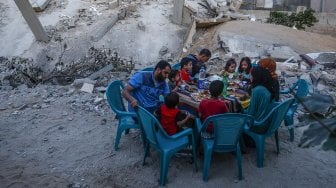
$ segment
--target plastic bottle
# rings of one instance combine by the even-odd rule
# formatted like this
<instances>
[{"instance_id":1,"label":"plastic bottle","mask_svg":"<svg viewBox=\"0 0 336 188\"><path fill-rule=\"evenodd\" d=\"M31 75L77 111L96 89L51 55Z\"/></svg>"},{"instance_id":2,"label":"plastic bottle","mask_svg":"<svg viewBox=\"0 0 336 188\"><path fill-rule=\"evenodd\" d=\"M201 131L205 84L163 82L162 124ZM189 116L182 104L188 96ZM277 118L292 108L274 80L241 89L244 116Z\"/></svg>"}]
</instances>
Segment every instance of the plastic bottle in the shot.
<instances>
[{"instance_id":1,"label":"plastic bottle","mask_svg":"<svg viewBox=\"0 0 336 188\"><path fill-rule=\"evenodd\" d=\"M199 74L198 83L198 91L199 93L203 93L204 89L204 85L206 74L204 67L201 67Z\"/></svg>"},{"instance_id":2,"label":"plastic bottle","mask_svg":"<svg viewBox=\"0 0 336 188\"><path fill-rule=\"evenodd\" d=\"M224 86L222 94L223 94L223 97L227 97L227 91L228 83L228 79L226 74L224 74L223 78L222 82L223 81Z\"/></svg>"}]
</instances>

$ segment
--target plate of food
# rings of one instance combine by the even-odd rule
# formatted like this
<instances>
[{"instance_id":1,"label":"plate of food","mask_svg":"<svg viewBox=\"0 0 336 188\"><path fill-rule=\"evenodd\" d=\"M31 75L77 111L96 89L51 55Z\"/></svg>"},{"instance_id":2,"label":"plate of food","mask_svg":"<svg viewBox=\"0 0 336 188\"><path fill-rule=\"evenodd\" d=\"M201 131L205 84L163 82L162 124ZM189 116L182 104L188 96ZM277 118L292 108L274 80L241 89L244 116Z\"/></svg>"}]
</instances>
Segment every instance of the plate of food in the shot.
<instances>
[{"instance_id":1,"label":"plate of food","mask_svg":"<svg viewBox=\"0 0 336 188\"><path fill-rule=\"evenodd\" d=\"M191 95L190 95L193 100L197 102L199 102L203 100L201 99L208 98L209 98L209 93L191 93Z\"/></svg>"}]
</instances>

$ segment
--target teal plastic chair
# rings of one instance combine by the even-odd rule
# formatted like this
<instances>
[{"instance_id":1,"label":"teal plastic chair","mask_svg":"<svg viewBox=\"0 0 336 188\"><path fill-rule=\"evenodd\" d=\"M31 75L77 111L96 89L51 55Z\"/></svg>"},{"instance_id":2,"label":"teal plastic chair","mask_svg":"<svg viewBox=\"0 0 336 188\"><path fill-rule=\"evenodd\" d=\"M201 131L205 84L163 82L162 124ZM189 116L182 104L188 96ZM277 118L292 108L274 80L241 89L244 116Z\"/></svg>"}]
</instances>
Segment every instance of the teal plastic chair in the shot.
<instances>
[{"instance_id":1,"label":"teal plastic chair","mask_svg":"<svg viewBox=\"0 0 336 188\"><path fill-rule=\"evenodd\" d=\"M170 136L165 132L157 118L152 114L142 107L139 106L135 109L138 116L138 118L146 139L145 146L145 152L143 161L143 165L145 164L145 160L149 155L151 145L155 149L159 151L160 155L160 185L163 186L167 183L167 175L169 163L172 156L179 151L191 145L192 147L192 155L195 166L195 170L197 171L197 166L196 153L194 139L193 131L189 128Z\"/></svg>"},{"instance_id":2,"label":"teal plastic chair","mask_svg":"<svg viewBox=\"0 0 336 188\"><path fill-rule=\"evenodd\" d=\"M243 130L244 125L249 121L253 121L252 116L241 114L226 113L223 114L211 116L206 119L202 125L201 122L198 118L196 122L197 127L200 132L205 132L209 124L212 123L214 127L214 138L202 138L202 142L204 147L204 153L203 176L203 180L208 182L209 170L212 154L214 152L236 152L236 157L238 168L238 176L240 181L242 178L242 159L239 140L240 140L241 134Z\"/></svg>"},{"instance_id":3,"label":"teal plastic chair","mask_svg":"<svg viewBox=\"0 0 336 188\"><path fill-rule=\"evenodd\" d=\"M146 67L140 70L141 71L154 71L154 67Z\"/></svg>"},{"instance_id":4,"label":"teal plastic chair","mask_svg":"<svg viewBox=\"0 0 336 188\"><path fill-rule=\"evenodd\" d=\"M172 69L176 70L180 70L181 69L181 65L180 62L175 63L173 66L172 64Z\"/></svg>"},{"instance_id":5,"label":"teal plastic chair","mask_svg":"<svg viewBox=\"0 0 336 188\"><path fill-rule=\"evenodd\" d=\"M294 115L298 107L299 103L298 98L304 97L308 95L309 91L309 85L307 81L303 79L299 79L296 83L293 84L290 88L280 91L280 94L286 94L293 93L294 95L295 101L291 106L286 114L284 122L285 122L285 126L288 128L290 135L290 141L293 142L294 140Z\"/></svg>"},{"instance_id":6,"label":"teal plastic chair","mask_svg":"<svg viewBox=\"0 0 336 188\"><path fill-rule=\"evenodd\" d=\"M272 136L273 134L275 135L277 154L279 154L279 148L278 129L284 119L285 116L289 108L292 104L294 101L294 99L290 99L280 103L273 103L273 105L276 105L265 118L259 121L255 121L254 120L252 124L246 125L244 127L244 132L252 138L256 144L257 154L257 167L263 167L264 157L264 151L265 139ZM266 130L264 131L258 131L260 130Z\"/></svg>"},{"instance_id":7,"label":"teal plastic chair","mask_svg":"<svg viewBox=\"0 0 336 188\"><path fill-rule=\"evenodd\" d=\"M140 127L139 125L135 123L134 118L136 119L137 117L135 112L128 112L125 107L122 99L121 90L125 88L123 84L120 80L116 80L109 84L107 88L106 94L108 103L113 111L116 113L116 117L118 120L118 125L114 148L116 150L118 150L118 147L122 133L125 131L125 134L127 134L129 130L129 129L133 128L135 129L139 129Z\"/></svg>"}]
</instances>

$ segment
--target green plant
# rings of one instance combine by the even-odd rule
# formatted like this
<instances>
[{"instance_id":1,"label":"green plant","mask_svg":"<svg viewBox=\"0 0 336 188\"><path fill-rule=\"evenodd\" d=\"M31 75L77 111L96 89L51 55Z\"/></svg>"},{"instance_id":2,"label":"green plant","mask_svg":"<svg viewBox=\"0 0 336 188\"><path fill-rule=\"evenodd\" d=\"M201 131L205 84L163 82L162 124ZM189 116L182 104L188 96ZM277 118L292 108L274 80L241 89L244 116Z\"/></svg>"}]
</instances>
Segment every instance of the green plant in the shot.
<instances>
[{"instance_id":1,"label":"green plant","mask_svg":"<svg viewBox=\"0 0 336 188\"><path fill-rule=\"evenodd\" d=\"M310 9L305 10L305 11L297 13L291 13L283 12L271 11L270 13L270 17L267 22L269 23L273 23L290 27L296 26L295 27L300 30L304 30L306 26L307 27L310 27L314 25L319 20L314 16L315 11L311 9Z\"/></svg>"}]
</instances>

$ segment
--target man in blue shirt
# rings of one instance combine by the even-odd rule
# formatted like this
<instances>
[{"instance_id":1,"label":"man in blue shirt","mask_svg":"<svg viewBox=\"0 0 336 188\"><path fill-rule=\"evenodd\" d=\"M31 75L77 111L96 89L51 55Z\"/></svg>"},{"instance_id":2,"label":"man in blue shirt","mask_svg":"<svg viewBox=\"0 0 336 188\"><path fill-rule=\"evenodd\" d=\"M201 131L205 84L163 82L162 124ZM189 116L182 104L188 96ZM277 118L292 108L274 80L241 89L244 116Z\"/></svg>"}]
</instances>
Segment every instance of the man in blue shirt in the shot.
<instances>
[{"instance_id":1,"label":"man in blue shirt","mask_svg":"<svg viewBox=\"0 0 336 188\"><path fill-rule=\"evenodd\" d=\"M141 71L137 73L129 80L128 84L125 88L122 93L124 97L129 103L129 110L132 111L135 106L139 105L143 107L150 112L154 112L158 108L160 103L159 98L160 95L166 95L170 93L169 87L167 82L165 81L169 74L171 70L170 64L166 61L162 60L163 61L158 62L155 67L154 71Z\"/></svg>"},{"instance_id":2,"label":"man in blue shirt","mask_svg":"<svg viewBox=\"0 0 336 188\"><path fill-rule=\"evenodd\" d=\"M190 75L191 79L192 80L197 83L197 77L202 66L206 71L206 68L205 63L210 59L211 55L211 54L210 50L206 49L202 49L199 53L198 55L190 54L186 57L190 59L191 59L192 63L192 70Z\"/></svg>"}]
</instances>

